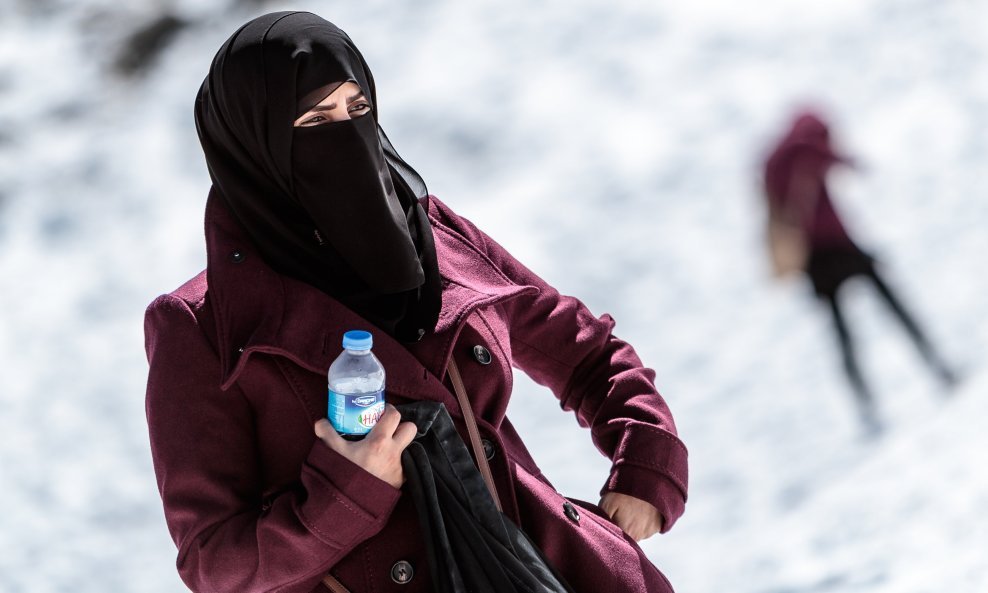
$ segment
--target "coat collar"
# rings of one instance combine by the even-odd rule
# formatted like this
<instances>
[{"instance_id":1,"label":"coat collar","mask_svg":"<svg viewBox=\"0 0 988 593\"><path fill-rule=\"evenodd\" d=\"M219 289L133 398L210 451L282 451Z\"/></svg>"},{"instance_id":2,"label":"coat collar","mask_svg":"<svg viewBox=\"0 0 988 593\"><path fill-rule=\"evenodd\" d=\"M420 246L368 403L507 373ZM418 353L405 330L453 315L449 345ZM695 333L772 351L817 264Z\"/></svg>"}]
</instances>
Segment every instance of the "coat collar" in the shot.
<instances>
[{"instance_id":1,"label":"coat collar","mask_svg":"<svg viewBox=\"0 0 988 593\"><path fill-rule=\"evenodd\" d=\"M252 353L264 353L284 356L310 371L324 373L338 354L342 335L348 329L375 327L336 300L306 283L278 274L265 263L218 196L211 194L207 202L205 219L208 295L214 313L223 389L229 388L237 379ZM427 367L403 345L382 331L375 331L375 354L386 368L426 368L426 373L405 372L388 375L388 390L413 399L432 399L450 404L455 401L440 381L460 328L468 315L479 307L497 303L520 295L538 293L538 287L515 284L475 246L444 223L444 213L430 196L424 204L432 223L443 286L442 307L434 336L445 336L436 342L443 350L441 357L428 357L436 362Z\"/></svg>"}]
</instances>

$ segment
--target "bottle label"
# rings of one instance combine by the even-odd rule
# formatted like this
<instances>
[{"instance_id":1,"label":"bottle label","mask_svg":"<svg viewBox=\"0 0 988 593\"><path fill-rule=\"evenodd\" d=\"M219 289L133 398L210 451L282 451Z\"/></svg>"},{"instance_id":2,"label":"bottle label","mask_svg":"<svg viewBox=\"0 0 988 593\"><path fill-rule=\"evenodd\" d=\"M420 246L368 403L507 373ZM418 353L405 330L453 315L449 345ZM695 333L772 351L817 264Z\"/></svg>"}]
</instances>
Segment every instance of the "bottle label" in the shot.
<instances>
[{"instance_id":1,"label":"bottle label","mask_svg":"<svg viewBox=\"0 0 988 593\"><path fill-rule=\"evenodd\" d=\"M341 434L350 435L366 435L377 422L385 410L385 403L384 390L370 393L350 394L340 394L329 389L328 417L336 430Z\"/></svg>"}]
</instances>

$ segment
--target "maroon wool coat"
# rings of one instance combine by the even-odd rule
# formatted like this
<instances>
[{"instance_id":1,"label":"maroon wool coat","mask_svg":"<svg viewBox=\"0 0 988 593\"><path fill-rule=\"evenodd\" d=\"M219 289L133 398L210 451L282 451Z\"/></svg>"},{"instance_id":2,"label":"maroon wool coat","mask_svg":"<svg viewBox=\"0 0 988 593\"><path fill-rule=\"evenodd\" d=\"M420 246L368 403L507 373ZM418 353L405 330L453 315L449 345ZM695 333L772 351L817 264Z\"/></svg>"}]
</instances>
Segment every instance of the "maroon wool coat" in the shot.
<instances>
[{"instance_id":1,"label":"maroon wool coat","mask_svg":"<svg viewBox=\"0 0 988 593\"><path fill-rule=\"evenodd\" d=\"M326 591L319 581L330 571L353 592L429 592L429 565L411 499L330 449L313 435L313 421L325 416L327 404L326 371L339 352L343 331L371 326L343 305L311 286L276 273L266 265L218 199L209 198L206 217L208 269L150 305L145 319L146 347L150 366L146 404L153 460L168 526L178 550L177 567L184 582L196 592ZM431 220L444 287L441 316L434 333L411 345L403 345L376 330L374 350L387 371L386 397L394 404L426 399L444 403L464 436L460 407L443 372L451 355L460 367L482 435L493 448L490 464L505 512L526 531L577 592L668 592L673 589L637 546L593 504L573 508L542 474L504 413L512 390L512 366L521 369L550 390L590 433L596 446L614 462L602 491L618 491L649 501L663 513L667 531L683 512L687 483L687 455L666 405L653 385L654 372L644 367L631 347L611 334L614 323L608 315L596 319L580 301L559 294L468 221L431 196L423 201ZM392 566L404 559L416 571L411 581L400 585L391 578ZM474 346L483 345L493 357L486 366L473 356Z\"/></svg>"}]
</instances>

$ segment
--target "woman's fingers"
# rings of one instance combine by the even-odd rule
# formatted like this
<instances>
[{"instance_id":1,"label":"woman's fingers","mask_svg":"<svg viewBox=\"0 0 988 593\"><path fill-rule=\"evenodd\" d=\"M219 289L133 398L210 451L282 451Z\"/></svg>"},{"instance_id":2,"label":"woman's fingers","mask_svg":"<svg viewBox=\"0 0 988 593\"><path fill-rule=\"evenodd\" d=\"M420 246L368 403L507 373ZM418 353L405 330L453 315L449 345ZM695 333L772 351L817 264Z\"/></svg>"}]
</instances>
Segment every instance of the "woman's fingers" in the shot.
<instances>
[{"instance_id":1,"label":"woman's fingers","mask_svg":"<svg viewBox=\"0 0 988 593\"><path fill-rule=\"evenodd\" d=\"M400 488L404 481L404 476L401 463L401 453L416 436L417 428L413 422L401 422L401 415L393 405L387 404L381 417L365 438L357 441L348 441L339 435L328 419L321 419L314 424L315 433L327 446L336 451L368 472L396 488Z\"/></svg>"},{"instance_id":2,"label":"woman's fingers","mask_svg":"<svg viewBox=\"0 0 988 593\"><path fill-rule=\"evenodd\" d=\"M412 422L406 422L408 421L400 423L394 433L393 439L400 450L404 450L416 437L418 430L417 426Z\"/></svg>"},{"instance_id":3,"label":"woman's fingers","mask_svg":"<svg viewBox=\"0 0 988 593\"><path fill-rule=\"evenodd\" d=\"M628 532L631 537L637 541L644 539L653 534L649 531L646 519L639 517L633 517L629 522L629 528Z\"/></svg>"},{"instance_id":4,"label":"woman's fingers","mask_svg":"<svg viewBox=\"0 0 988 593\"><path fill-rule=\"evenodd\" d=\"M329 430L332 429L331 423L325 418L321 418L314 423L314 430L316 435L322 440L327 431L327 426Z\"/></svg>"},{"instance_id":5,"label":"woman's fingers","mask_svg":"<svg viewBox=\"0 0 988 593\"><path fill-rule=\"evenodd\" d=\"M329 447L337 451L342 451L342 447L346 446L347 441L339 435L328 419L323 418L317 421L314 426L315 434Z\"/></svg>"},{"instance_id":6,"label":"woman's fingers","mask_svg":"<svg viewBox=\"0 0 988 593\"><path fill-rule=\"evenodd\" d=\"M615 521L629 536L638 541L646 537L646 530L643 519L632 512L627 512L625 508L619 508L615 514Z\"/></svg>"},{"instance_id":7,"label":"woman's fingers","mask_svg":"<svg viewBox=\"0 0 988 593\"><path fill-rule=\"evenodd\" d=\"M662 516L654 506L647 502L630 496L614 492L608 492L602 498L599 505L624 532L637 541L650 537L662 529Z\"/></svg>"},{"instance_id":8,"label":"woman's fingers","mask_svg":"<svg viewBox=\"0 0 988 593\"><path fill-rule=\"evenodd\" d=\"M395 431L401 420L401 416L397 409L391 404L386 404L384 411L379 419L368 435L368 438L375 439L384 439L393 437Z\"/></svg>"},{"instance_id":9,"label":"woman's fingers","mask_svg":"<svg viewBox=\"0 0 988 593\"><path fill-rule=\"evenodd\" d=\"M623 508L622 509L619 504L611 516L613 521L626 533L633 538L637 539L634 532L635 528L631 520L627 515Z\"/></svg>"},{"instance_id":10,"label":"woman's fingers","mask_svg":"<svg viewBox=\"0 0 988 593\"><path fill-rule=\"evenodd\" d=\"M377 440L392 439L403 449L414 439L417 433L417 426L411 422L402 422L400 414L393 405L387 404L385 410L377 423L366 437ZM314 426L315 434L329 446L338 450L340 446L345 446L351 443L342 438L328 420L324 418L317 421Z\"/></svg>"}]
</instances>

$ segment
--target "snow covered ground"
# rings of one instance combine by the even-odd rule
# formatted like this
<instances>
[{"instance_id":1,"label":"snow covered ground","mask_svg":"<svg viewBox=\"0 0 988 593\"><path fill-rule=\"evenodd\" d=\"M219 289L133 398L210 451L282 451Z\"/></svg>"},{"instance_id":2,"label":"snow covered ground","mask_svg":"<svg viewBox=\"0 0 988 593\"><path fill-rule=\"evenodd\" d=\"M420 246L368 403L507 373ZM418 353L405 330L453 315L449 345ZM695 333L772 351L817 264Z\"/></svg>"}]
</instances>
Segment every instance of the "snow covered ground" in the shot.
<instances>
[{"instance_id":1,"label":"snow covered ground","mask_svg":"<svg viewBox=\"0 0 988 593\"><path fill-rule=\"evenodd\" d=\"M988 250L988 6L961 0L871 0L645 3L630 0L297 2L231 7L219 0L122 3L105 0L7 0L0 14L0 509L0 592L182 592L152 475L144 419L143 309L154 296L175 287L203 266L202 209L208 181L192 123L192 100L215 50L239 24L261 11L306 7L340 24L360 45L378 80L381 118L394 143L443 200L471 218L556 286L619 320L617 329L655 370L691 453L691 492L686 514L674 530L643 545L681 592L988 592L988 437L984 431L988 414L988 286L983 259ZM796 106L808 100L831 113L839 143L863 162L863 170L834 177L839 205L936 342L962 370L966 381L950 395L943 393L867 286L849 285L850 316L890 430L879 440L860 438L826 318L801 283L771 283L761 247L756 171L763 151ZM556 487L578 498L594 499L608 465L550 395L520 376L509 413ZM146 72L129 78L114 74L113 63L129 33L166 9L189 22Z\"/></svg>"}]
</instances>

